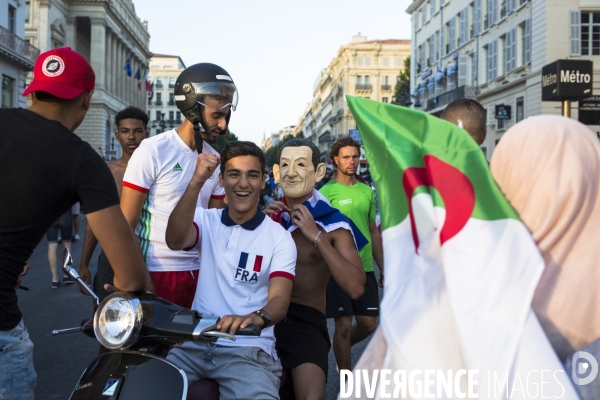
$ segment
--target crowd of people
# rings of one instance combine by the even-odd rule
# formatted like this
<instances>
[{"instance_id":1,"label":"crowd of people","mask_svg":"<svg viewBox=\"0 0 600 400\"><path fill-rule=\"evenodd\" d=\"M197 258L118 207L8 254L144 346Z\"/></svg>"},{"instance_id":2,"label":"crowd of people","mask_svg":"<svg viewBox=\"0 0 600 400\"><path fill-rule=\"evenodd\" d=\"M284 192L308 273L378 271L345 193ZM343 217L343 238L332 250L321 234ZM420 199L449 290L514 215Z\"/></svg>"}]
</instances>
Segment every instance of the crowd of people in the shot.
<instances>
[{"instance_id":1,"label":"crowd of people","mask_svg":"<svg viewBox=\"0 0 600 400\"><path fill-rule=\"evenodd\" d=\"M16 291L29 268L28 258L46 233L53 288L60 285L56 262L57 231L62 231L62 244L69 247L74 203L80 203L87 219L79 275L103 299L113 290L150 291L177 305L221 317L217 329L233 334L252 323L262 326L259 337L239 336L235 342L188 343L172 348L167 359L182 369L190 381L207 377L218 381L222 398L279 398L279 380L283 368L291 370L292 384L284 396L306 399L324 398L331 344L326 319L334 318L333 349L338 369L351 369L351 347L371 335L378 325L380 289L384 287L384 259L381 235L377 227L376 202L368 169L359 174L361 145L348 136L340 139L330 148L331 172L321 160L320 150L308 139L291 139L280 148L277 164L267 167L263 151L250 141L229 142L220 154L211 146L226 130L237 105L237 87L225 69L210 63L193 64L180 75L175 84L175 100L186 120L178 127L149 139L147 114L138 108L128 107L116 114L116 137L124 151L121 158L107 165L89 145L74 134L89 109L95 83L94 70L81 55L67 47L42 53L35 64L33 80L23 94L32 100L28 109L0 109L0 185L11 190L0 193L0 366L11 375L7 393L15 399L33 399L36 377L30 340L17 304ZM491 171L500 188L529 229L547 264L532 305L556 353L564 363L574 351L585 349L599 357L600 320L596 318L600 297L595 295L599 278L594 230L600 217L598 182L600 174L600 143L586 127L567 118L540 115L517 124L506 133L491 159ZM485 138L485 110L475 100L463 99L450 104L441 117L465 129L479 145ZM94 278L90 269L92 255L99 242L102 248ZM584 399L597 398L597 384L579 390ZM380 271L377 281L374 266Z\"/></svg>"}]
</instances>

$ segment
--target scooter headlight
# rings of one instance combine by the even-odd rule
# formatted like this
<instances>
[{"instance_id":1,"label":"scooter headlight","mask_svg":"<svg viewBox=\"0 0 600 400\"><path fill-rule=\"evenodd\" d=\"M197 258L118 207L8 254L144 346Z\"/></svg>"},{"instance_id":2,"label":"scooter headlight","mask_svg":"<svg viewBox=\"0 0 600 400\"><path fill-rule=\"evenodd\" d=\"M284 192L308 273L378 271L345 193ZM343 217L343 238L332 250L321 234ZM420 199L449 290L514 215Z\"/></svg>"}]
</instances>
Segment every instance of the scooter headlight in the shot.
<instances>
[{"instance_id":1,"label":"scooter headlight","mask_svg":"<svg viewBox=\"0 0 600 400\"><path fill-rule=\"evenodd\" d=\"M94 333L99 342L105 347L112 350L119 349L125 349L131 346L137 339L141 330L143 320L142 308L139 300L131 294L127 293L114 293L107 297L100 305L94 316Z\"/></svg>"}]
</instances>

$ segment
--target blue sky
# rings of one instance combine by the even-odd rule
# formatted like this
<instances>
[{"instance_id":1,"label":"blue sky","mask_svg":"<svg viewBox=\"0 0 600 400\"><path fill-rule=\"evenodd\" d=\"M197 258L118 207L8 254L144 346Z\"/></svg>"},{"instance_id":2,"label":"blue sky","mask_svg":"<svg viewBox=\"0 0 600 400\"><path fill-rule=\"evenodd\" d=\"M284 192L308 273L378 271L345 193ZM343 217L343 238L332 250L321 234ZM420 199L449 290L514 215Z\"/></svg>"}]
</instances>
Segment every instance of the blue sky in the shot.
<instances>
[{"instance_id":1,"label":"blue sky","mask_svg":"<svg viewBox=\"0 0 600 400\"><path fill-rule=\"evenodd\" d=\"M200 0L134 0L138 17L148 21L150 36L150 50L155 53L179 55L187 66L200 62L212 62L226 69L237 85L240 97L237 110L232 115L230 129L242 140L249 140L260 144L265 131L267 136L285 126L296 124L307 103L311 101L313 84L320 70L327 66L342 45L349 43L353 35L360 33L367 36L367 40L384 39L410 39L410 16L405 12L412 0L375 0L371 1L339 0L303 0L294 2L283 0L233 0L220 2Z\"/></svg>"}]
</instances>

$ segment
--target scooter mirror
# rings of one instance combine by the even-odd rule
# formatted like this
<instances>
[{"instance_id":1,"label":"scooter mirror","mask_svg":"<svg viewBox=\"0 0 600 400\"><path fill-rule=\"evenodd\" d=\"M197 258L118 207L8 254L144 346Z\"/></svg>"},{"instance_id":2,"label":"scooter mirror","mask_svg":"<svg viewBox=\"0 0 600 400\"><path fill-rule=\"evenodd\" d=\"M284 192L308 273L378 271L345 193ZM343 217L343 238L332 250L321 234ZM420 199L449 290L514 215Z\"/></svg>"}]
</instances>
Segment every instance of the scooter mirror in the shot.
<instances>
[{"instance_id":1,"label":"scooter mirror","mask_svg":"<svg viewBox=\"0 0 600 400\"><path fill-rule=\"evenodd\" d=\"M88 287L86 283L81 279L77 272L73 267L73 262L71 254L69 250L65 247L62 254L62 269L65 274L74 280L78 282L89 295L93 297L98 305L101 303L98 297L93 291L92 289Z\"/></svg>"},{"instance_id":2,"label":"scooter mirror","mask_svg":"<svg viewBox=\"0 0 600 400\"><path fill-rule=\"evenodd\" d=\"M70 266L72 267L73 263L72 257L70 252L68 248L64 247L63 250L61 259L61 263L63 271L69 276L74 279L76 279L74 277L69 275L68 272L67 267Z\"/></svg>"}]
</instances>

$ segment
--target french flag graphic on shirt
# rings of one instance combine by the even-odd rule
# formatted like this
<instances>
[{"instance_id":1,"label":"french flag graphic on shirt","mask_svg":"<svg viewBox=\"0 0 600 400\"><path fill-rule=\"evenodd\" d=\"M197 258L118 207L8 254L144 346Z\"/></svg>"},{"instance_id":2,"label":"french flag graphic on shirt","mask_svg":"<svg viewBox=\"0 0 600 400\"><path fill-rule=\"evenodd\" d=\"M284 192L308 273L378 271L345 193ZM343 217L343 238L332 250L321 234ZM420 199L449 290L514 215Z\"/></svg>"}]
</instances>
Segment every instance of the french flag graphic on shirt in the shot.
<instances>
[{"instance_id":1,"label":"french flag graphic on shirt","mask_svg":"<svg viewBox=\"0 0 600 400\"><path fill-rule=\"evenodd\" d=\"M236 269L234 280L244 283L248 283L253 284L258 282L258 277L261 271L263 260L263 256L244 252L241 252L237 268Z\"/></svg>"}]
</instances>

